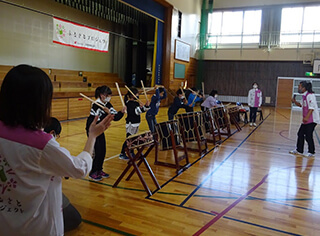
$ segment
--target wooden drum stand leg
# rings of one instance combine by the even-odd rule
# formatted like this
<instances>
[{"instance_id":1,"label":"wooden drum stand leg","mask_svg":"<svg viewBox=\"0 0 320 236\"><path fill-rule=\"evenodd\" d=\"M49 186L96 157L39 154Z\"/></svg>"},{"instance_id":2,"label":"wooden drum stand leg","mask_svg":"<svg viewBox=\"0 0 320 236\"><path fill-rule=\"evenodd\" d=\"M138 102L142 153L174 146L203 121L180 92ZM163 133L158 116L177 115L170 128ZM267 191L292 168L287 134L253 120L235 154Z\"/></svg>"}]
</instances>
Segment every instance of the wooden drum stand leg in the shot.
<instances>
[{"instance_id":1,"label":"wooden drum stand leg","mask_svg":"<svg viewBox=\"0 0 320 236\"><path fill-rule=\"evenodd\" d=\"M142 147L137 148L138 151L133 158L132 154L128 148L126 148L126 152L130 160L128 161L127 166L125 169L116 181L113 186L113 187L117 187L120 182L131 167L132 166L134 168L129 175L126 180L130 180L130 179L135 172L136 172L144 188L149 196L153 195L146 183L139 169L139 167L143 161L153 181L157 188L157 190L161 188L155 176L146 159L146 157L150 152L155 145L158 145L154 142L148 149L146 153L144 154L141 152L144 150L145 146L140 146ZM136 163L138 160L138 164Z\"/></svg>"},{"instance_id":2,"label":"wooden drum stand leg","mask_svg":"<svg viewBox=\"0 0 320 236\"><path fill-rule=\"evenodd\" d=\"M221 137L220 128L218 128L219 126L218 127L218 122L216 120L215 114L212 118L211 114L208 119L210 131L210 135L212 135L212 141L214 145L218 143L219 145L221 142ZM215 132L215 127L217 127L217 132Z\"/></svg>"},{"instance_id":3,"label":"wooden drum stand leg","mask_svg":"<svg viewBox=\"0 0 320 236\"><path fill-rule=\"evenodd\" d=\"M199 153L200 156L207 151L207 140L205 139L201 139L198 127L196 120L195 119L193 123L194 127L194 128L196 135L197 142ZM202 145L206 146L205 147L205 149L202 149Z\"/></svg>"}]
</instances>

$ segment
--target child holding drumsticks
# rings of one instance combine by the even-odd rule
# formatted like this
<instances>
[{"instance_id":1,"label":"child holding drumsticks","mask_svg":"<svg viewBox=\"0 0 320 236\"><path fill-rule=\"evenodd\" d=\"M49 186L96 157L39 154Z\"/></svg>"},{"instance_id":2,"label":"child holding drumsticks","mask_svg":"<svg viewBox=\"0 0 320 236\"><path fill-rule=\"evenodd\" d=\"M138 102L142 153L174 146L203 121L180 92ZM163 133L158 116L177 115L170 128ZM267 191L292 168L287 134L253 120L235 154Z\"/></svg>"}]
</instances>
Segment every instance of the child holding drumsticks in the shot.
<instances>
[{"instance_id":1,"label":"child holding drumsticks","mask_svg":"<svg viewBox=\"0 0 320 236\"><path fill-rule=\"evenodd\" d=\"M161 100L165 99L167 96L164 86L160 85L156 85L155 88L156 89L156 93L152 96L150 106L150 110L147 111L146 116L146 120L147 120L150 131L153 133L155 132L155 125L157 124L156 117L154 117L158 114Z\"/></svg>"},{"instance_id":2,"label":"child holding drumsticks","mask_svg":"<svg viewBox=\"0 0 320 236\"><path fill-rule=\"evenodd\" d=\"M112 91L108 86L101 86L95 89L95 94L96 102L92 104L89 117L87 119L86 128L87 132L91 124L94 119L94 117L98 116L98 123L105 117L109 114L114 115L114 121L118 121L123 117L126 107L123 107L121 111L117 112L113 107L111 103L110 103ZM97 137L95 142L94 149L94 157L91 171L89 175L90 178L96 181L100 181L103 178L108 178L109 174L105 173L103 170L103 165L104 159L106 155L106 143L105 134L103 133ZM102 106L99 106L95 103L97 103ZM100 107L103 106L103 109Z\"/></svg>"},{"instance_id":3,"label":"child holding drumsticks","mask_svg":"<svg viewBox=\"0 0 320 236\"><path fill-rule=\"evenodd\" d=\"M126 137L138 133L139 128L141 121L141 113L146 112L149 108L149 104L148 100L144 106L140 101L136 100L139 99L139 94L137 89L132 87L131 92L133 93L128 92L125 96L125 103L127 108L126 127ZM126 144L126 140L123 144L121 152L119 156L120 159L128 160L128 158L125 153Z\"/></svg>"}]
</instances>

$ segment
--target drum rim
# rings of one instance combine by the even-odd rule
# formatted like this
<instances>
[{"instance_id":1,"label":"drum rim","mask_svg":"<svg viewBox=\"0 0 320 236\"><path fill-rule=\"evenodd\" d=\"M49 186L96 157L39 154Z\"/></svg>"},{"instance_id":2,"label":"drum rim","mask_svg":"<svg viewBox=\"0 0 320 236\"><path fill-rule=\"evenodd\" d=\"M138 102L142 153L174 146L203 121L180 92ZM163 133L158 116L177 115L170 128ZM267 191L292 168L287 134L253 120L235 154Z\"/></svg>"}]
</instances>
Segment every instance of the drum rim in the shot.
<instances>
[{"instance_id":1,"label":"drum rim","mask_svg":"<svg viewBox=\"0 0 320 236\"><path fill-rule=\"evenodd\" d=\"M143 135L144 134L150 133L150 135L152 135L150 130L148 131L140 132L136 134L133 134L127 137L126 139L132 138Z\"/></svg>"}]
</instances>

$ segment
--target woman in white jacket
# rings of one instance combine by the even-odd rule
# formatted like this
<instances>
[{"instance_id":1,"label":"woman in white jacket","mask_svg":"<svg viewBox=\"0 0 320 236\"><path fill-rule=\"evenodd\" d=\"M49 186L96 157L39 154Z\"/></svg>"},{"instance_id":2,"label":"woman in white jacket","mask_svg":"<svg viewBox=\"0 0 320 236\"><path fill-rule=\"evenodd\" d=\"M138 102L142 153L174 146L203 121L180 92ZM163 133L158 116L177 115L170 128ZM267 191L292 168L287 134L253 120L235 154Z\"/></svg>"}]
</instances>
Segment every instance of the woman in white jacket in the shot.
<instances>
[{"instance_id":1,"label":"woman in white jacket","mask_svg":"<svg viewBox=\"0 0 320 236\"><path fill-rule=\"evenodd\" d=\"M69 151L61 147L50 134L45 133L43 129L50 118L53 89L51 81L45 72L38 68L26 65L19 65L10 70L5 77L2 84L0 94L0 230L0 235L13 236L29 235L38 236L57 236L64 235L62 211L62 200L61 177L81 178L87 175L91 168L93 147L95 142L95 138L108 128L113 117L109 115L97 125L97 118L93 121L88 133L88 139L82 152L77 157L71 156Z\"/></svg>"},{"instance_id":2,"label":"woman in white jacket","mask_svg":"<svg viewBox=\"0 0 320 236\"><path fill-rule=\"evenodd\" d=\"M248 97L248 105L250 108L250 128L252 125L256 127L257 126L255 122L256 122L256 114L259 107L261 106L262 102L262 93L260 89L259 91L258 85L255 81L252 85L253 88L249 90Z\"/></svg>"}]
</instances>

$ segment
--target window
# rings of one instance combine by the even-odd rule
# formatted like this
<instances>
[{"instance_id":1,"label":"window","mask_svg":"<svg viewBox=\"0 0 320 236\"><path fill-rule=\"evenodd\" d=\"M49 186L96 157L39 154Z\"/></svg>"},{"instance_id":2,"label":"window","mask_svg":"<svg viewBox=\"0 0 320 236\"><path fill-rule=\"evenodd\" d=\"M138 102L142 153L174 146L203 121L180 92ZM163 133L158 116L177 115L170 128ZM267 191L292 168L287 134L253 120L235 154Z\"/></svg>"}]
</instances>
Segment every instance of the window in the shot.
<instances>
[{"instance_id":1,"label":"window","mask_svg":"<svg viewBox=\"0 0 320 236\"><path fill-rule=\"evenodd\" d=\"M260 38L261 22L261 11L245 11L243 25L243 43L258 43Z\"/></svg>"},{"instance_id":2,"label":"window","mask_svg":"<svg viewBox=\"0 0 320 236\"><path fill-rule=\"evenodd\" d=\"M261 19L262 10L249 10L247 11L232 11L216 12L209 14L208 19L208 47L216 47L217 45L248 44L258 44L260 39Z\"/></svg>"},{"instance_id":3,"label":"window","mask_svg":"<svg viewBox=\"0 0 320 236\"><path fill-rule=\"evenodd\" d=\"M309 7L305 7L283 8L282 10L281 29L280 40L281 44L299 43L303 43L320 42L320 24L319 26L320 18L320 6L313 6Z\"/></svg>"},{"instance_id":4,"label":"window","mask_svg":"<svg viewBox=\"0 0 320 236\"><path fill-rule=\"evenodd\" d=\"M178 20L179 18L178 23L178 33L177 37L181 38L181 30L182 16L182 12L180 11L178 11Z\"/></svg>"}]
</instances>

